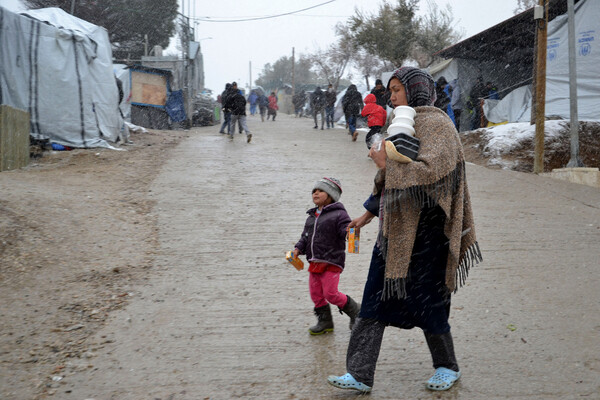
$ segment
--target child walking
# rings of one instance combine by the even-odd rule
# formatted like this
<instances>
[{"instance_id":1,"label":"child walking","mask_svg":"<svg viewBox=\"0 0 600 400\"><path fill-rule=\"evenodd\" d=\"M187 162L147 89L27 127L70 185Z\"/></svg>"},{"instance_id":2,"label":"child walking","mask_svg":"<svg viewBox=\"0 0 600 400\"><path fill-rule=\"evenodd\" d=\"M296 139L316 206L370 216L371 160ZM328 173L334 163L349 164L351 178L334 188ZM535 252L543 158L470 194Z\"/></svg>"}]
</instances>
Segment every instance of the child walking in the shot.
<instances>
[{"instance_id":1,"label":"child walking","mask_svg":"<svg viewBox=\"0 0 600 400\"><path fill-rule=\"evenodd\" d=\"M312 208L307 211L308 216L300 239L296 244L293 253L296 258L300 254L305 254L309 265L309 289L311 298L314 303L314 311L317 318L317 324L309 328L309 333L314 336L334 331L334 326L330 307L331 303L350 317L350 330L352 328L360 310L359 305L351 298L338 290L339 277L345 266L345 244L347 233L347 227L351 220L343 204L338 201L342 192L341 184L337 179L324 177L315 183L312 193L312 199L316 207Z\"/></svg>"},{"instance_id":2,"label":"child walking","mask_svg":"<svg viewBox=\"0 0 600 400\"><path fill-rule=\"evenodd\" d=\"M384 108L376 103L376 96L371 93L365 97L364 101L365 105L360 114L364 117L368 117L367 123L370 130L367 135L365 139L369 150L371 146L370 143L371 137L381 131L381 129L386 122L387 112Z\"/></svg>"}]
</instances>

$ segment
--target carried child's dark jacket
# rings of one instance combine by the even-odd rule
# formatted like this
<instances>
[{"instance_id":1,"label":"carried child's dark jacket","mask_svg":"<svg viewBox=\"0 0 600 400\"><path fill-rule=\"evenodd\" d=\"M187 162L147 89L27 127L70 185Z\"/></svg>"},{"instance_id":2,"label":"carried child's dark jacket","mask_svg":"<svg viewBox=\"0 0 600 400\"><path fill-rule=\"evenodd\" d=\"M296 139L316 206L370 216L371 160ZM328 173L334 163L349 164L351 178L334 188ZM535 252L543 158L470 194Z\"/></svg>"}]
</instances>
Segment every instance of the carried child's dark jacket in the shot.
<instances>
[{"instance_id":1,"label":"carried child's dark jacket","mask_svg":"<svg viewBox=\"0 0 600 400\"><path fill-rule=\"evenodd\" d=\"M345 264L345 242L347 233L346 229L351 220L343 204L339 202L335 202L324 207L318 218L314 217L317 207L307 210L308 216L300 239L295 246L302 254L306 254L308 262L324 262L338 266L343 269Z\"/></svg>"}]
</instances>

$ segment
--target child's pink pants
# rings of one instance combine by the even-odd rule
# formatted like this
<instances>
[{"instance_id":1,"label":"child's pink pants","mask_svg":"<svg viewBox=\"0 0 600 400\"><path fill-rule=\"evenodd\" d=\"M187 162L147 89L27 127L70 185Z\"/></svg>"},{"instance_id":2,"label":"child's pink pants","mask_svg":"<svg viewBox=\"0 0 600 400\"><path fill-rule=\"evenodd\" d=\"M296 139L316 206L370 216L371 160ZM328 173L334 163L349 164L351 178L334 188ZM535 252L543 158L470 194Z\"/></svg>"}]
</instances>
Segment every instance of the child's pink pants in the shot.
<instances>
[{"instance_id":1,"label":"child's pink pants","mask_svg":"<svg viewBox=\"0 0 600 400\"><path fill-rule=\"evenodd\" d=\"M309 278L309 289L311 298L317 308L324 306L328 303L335 305L343 309L347 302L347 296L344 294L338 291L338 286L341 272L325 271L321 273L310 273Z\"/></svg>"}]
</instances>

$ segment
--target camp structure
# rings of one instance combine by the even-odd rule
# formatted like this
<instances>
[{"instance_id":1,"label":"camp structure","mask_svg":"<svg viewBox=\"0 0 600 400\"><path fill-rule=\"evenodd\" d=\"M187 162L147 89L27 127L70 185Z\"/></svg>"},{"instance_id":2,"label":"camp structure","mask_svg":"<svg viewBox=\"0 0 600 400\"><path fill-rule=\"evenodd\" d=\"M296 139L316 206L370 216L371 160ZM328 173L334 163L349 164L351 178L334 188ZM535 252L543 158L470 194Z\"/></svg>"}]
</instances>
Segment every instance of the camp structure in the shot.
<instances>
[{"instance_id":1,"label":"camp structure","mask_svg":"<svg viewBox=\"0 0 600 400\"><path fill-rule=\"evenodd\" d=\"M530 121L534 64L535 30L534 9L531 8L484 31L443 50L435 54L447 59L430 67L429 71L436 80L443 75L449 83L456 79L460 88L463 108L461 126L468 126L469 114L466 110L470 92L478 77L482 77L484 83L490 81L496 86L500 95L501 100L485 100L483 109L487 120L493 123ZM600 62L600 0L575 0L575 30L578 106L579 120L599 120L598 107L600 103L600 80L596 69ZM549 0L546 78L546 99L545 116L570 119L567 8L567 0Z\"/></svg>"},{"instance_id":2,"label":"camp structure","mask_svg":"<svg viewBox=\"0 0 600 400\"><path fill-rule=\"evenodd\" d=\"M30 116L31 137L66 146L80 148L109 147L120 139L124 125L118 109L119 94L113 69L111 45L105 29L75 17L58 8L36 9L17 14L0 7L0 103L28 112Z\"/></svg>"}]
</instances>

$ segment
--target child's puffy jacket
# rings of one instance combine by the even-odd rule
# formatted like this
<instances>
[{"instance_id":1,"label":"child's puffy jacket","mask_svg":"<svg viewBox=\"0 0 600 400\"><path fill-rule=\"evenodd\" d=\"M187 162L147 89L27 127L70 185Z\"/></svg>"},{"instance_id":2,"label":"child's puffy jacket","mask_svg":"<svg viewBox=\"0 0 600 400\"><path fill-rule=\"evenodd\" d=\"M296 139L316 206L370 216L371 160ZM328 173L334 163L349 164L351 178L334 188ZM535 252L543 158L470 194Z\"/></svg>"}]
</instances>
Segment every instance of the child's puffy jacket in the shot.
<instances>
[{"instance_id":1,"label":"child's puffy jacket","mask_svg":"<svg viewBox=\"0 0 600 400\"><path fill-rule=\"evenodd\" d=\"M339 202L335 202L324 207L319 217L315 218L316 207L307 211L308 216L300 239L295 246L300 252L300 254L306 254L307 261L324 262L344 268L345 264L345 257L346 229L351 220L343 204Z\"/></svg>"},{"instance_id":2,"label":"child's puffy jacket","mask_svg":"<svg viewBox=\"0 0 600 400\"><path fill-rule=\"evenodd\" d=\"M374 94L368 94L364 100L365 105L361 113L362 117L368 116L368 127L377 126L384 126L386 121L387 113L385 109L376 103L376 98Z\"/></svg>"}]
</instances>

